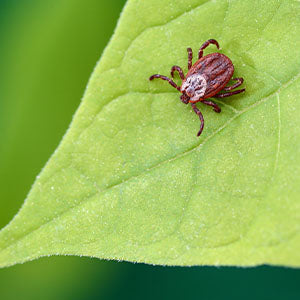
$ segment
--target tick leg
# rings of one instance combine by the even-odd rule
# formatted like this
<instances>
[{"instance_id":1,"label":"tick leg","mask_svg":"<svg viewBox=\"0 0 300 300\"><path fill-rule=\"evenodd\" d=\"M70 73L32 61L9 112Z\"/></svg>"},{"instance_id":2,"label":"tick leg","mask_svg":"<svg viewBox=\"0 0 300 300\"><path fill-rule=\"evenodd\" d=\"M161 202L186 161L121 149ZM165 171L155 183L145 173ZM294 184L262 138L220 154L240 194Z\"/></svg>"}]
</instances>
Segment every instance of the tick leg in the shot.
<instances>
[{"instance_id":1,"label":"tick leg","mask_svg":"<svg viewBox=\"0 0 300 300\"><path fill-rule=\"evenodd\" d=\"M198 55L198 59L200 59L203 55L203 50L211 44L215 44L219 50L219 45L217 41L213 39L210 39L208 40L202 44L202 45L199 50Z\"/></svg>"},{"instance_id":2,"label":"tick leg","mask_svg":"<svg viewBox=\"0 0 300 300\"><path fill-rule=\"evenodd\" d=\"M200 102L203 103L209 106L212 106L215 112L219 113L221 112L221 108L216 104L214 102L210 101L209 101L204 100Z\"/></svg>"},{"instance_id":3,"label":"tick leg","mask_svg":"<svg viewBox=\"0 0 300 300\"><path fill-rule=\"evenodd\" d=\"M168 81L170 85L174 87L175 88L180 91L180 87L177 86L176 83L169 78L165 76L159 74L156 74L152 75L149 79L150 81L154 79L155 78L160 78L160 79Z\"/></svg>"},{"instance_id":4,"label":"tick leg","mask_svg":"<svg viewBox=\"0 0 300 300\"><path fill-rule=\"evenodd\" d=\"M223 88L224 91L229 91L238 87L243 83L244 79L242 78L233 78L232 80L238 81L234 84L234 85L226 87Z\"/></svg>"},{"instance_id":5,"label":"tick leg","mask_svg":"<svg viewBox=\"0 0 300 300\"><path fill-rule=\"evenodd\" d=\"M200 136L203 130L204 126L204 120L203 116L201 112L196 106L194 103L191 103L191 105L194 111L199 117L201 123L200 125L200 129L198 133L197 132L197 136Z\"/></svg>"},{"instance_id":6,"label":"tick leg","mask_svg":"<svg viewBox=\"0 0 300 300\"><path fill-rule=\"evenodd\" d=\"M181 68L178 66L173 66L171 69L171 77L175 78L174 77L174 73L176 70L179 74L181 79L184 80L185 77L183 72Z\"/></svg>"},{"instance_id":7,"label":"tick leg","mask_svg":"<svg viewBox=\"0 0 300 300\"><path fill-rule=\"evenodd\" d=\"M187 48L188 56L188 71L192 66L193 53L191 48Z\"/></svg>"},{"instance_id":8,"label":"tick leg","mask_svg":"<svg viewBox=\"0 0 300 300\"><path fill-rule=\"evenodd\" d=\"M242 90L238 90L230 92L225 93L217 94L212 97L216 98L222 98L231 96L237 94L241 93L245 91L245 89L240 89Z\"/></svg>"}]
</instances>

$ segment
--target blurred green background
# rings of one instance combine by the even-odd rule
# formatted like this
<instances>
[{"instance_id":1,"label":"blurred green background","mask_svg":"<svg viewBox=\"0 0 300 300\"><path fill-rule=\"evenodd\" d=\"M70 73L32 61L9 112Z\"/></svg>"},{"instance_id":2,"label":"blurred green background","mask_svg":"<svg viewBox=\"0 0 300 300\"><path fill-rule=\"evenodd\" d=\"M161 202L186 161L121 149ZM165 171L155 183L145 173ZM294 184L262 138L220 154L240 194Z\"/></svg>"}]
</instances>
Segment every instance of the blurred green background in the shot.
<instances>
[{"instance_id":1,"label":"blurred green background","mask_svg":"<svg viewBox=\"0 0 300 300\"><path fill-rule=\"evenodd\" d=\"M0 227L5 226L16 213L22 204L35 178L59 143L71 120L72 116L79 104L89 77L107 42L112 34L125 0L0 0L0 188ZM50 257L0 270L0 299L132 299L300 299L300 270L265 266L251 269L198 267L187 268L175 267L159 267L121 262L107 262L89 258L69 257Z\"/></svg>"}]
</instances>

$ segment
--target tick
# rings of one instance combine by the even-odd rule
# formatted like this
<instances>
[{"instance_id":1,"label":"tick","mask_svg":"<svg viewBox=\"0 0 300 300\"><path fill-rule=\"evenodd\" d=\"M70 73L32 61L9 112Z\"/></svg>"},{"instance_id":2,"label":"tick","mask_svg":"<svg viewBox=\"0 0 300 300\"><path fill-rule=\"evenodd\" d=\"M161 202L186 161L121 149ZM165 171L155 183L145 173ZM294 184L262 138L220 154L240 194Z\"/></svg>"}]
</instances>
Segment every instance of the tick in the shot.
<instances>
[{"instance_id":1,"label":"tick","mask_svg":"<svg viewBox=\"0 0 300 300\"><path fill-rule=\"evenodd\" d=\"M198 52L198 60L192 65L193 53L191 48L187 48L188 56L188 71L185 77L182 69L176 65L171 68L171 77L174 78L175 71L177 71L182 81L181 86L179 86L171 79L165 76L159 74L155 74L150 77L149 80L156 78L168 81L172 86L182 93L180 100L185 104L190 103L195 113L199 116L200 122L200 129L197 135L198 137L202 133L204 126L204 119L201 111L197 108L195 103L200 102L208 106L212 106L215 112L220 113L221 109L217 104L212 101L204 100L208 98L225 98L245 91L245 88L233 91L232 90L240 86L243 82L243 78L232 78L234 71L234 67L231 60L226 56L220 53L214 53L204 56L203 55L203 50L211 44L214 44L219 50L219 45L217 41L213 39L210 39L203 43ZM230 86L226 86L231 79L237 82ZM218 93L223 90L227 92L222 93Z\"/></svg>"}]
</instances>

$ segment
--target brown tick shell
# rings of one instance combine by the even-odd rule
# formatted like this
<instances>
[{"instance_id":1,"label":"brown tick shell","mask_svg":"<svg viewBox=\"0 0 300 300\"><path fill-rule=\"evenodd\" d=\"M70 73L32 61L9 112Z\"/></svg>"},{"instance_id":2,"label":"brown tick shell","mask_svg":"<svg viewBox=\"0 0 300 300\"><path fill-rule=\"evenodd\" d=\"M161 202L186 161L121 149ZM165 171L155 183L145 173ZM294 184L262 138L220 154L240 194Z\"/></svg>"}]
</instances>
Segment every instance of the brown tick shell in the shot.
<instances>
[{"instance_id":1,"label":"brown tick shell","mask_svg":"<svg viewBox=\"0 0 300 300\"><path fill-rule=\"evenodd\" d=\"M204 76L207 82L207 86L204 95L200 99L194 102L202 101L207 98L213 97L215 95L225 87L232 77L234 71L234 67L230 59L226 56L220 53L212 53L201 58L192 66L182 83L183 84L190 75L197 74Z\"/></svg>"}]
</instances>

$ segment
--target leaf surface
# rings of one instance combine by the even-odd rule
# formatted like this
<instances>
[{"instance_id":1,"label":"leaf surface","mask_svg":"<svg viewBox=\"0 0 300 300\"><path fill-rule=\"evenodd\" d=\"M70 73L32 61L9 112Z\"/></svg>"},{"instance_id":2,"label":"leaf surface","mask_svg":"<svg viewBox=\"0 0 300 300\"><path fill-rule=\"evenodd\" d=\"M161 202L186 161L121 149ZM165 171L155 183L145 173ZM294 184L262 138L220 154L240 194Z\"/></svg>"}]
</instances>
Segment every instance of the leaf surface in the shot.
<instances>
[{"instance_id":1,"label":"leaf surface","mask_svg":"<svg viewBox=\"0 0 300 300\"><path fill-rule=\"evenodd\" d=\"M92 75L82 102L65 137L34 184L23 206L12 222L0 232L0 266L6 266L48 255L77 255L169 265L255 265L263 263L292 266L300 266L299 245L300 143L299 93L300 89L300 1L206 1L196 0L182 1L160 0L142 1L132 0L127 3L115 33ZM217 101L223 110L221 114L214 113L210 107L198 106L204 114L205 128L200 138L196 137L200 121L190 108L179 101L179 93L163 81L148 82L148 77L155 73L168 75L172 65L180 65L187 72L187 47L192 47L196 56L199 46L208 38L215 38L220 44L223 53L231 58L235 66L235 77L244 77L246 93ZM216 51L213 45L205 50L205 54Z\"/></svg>"}]
</instances>

